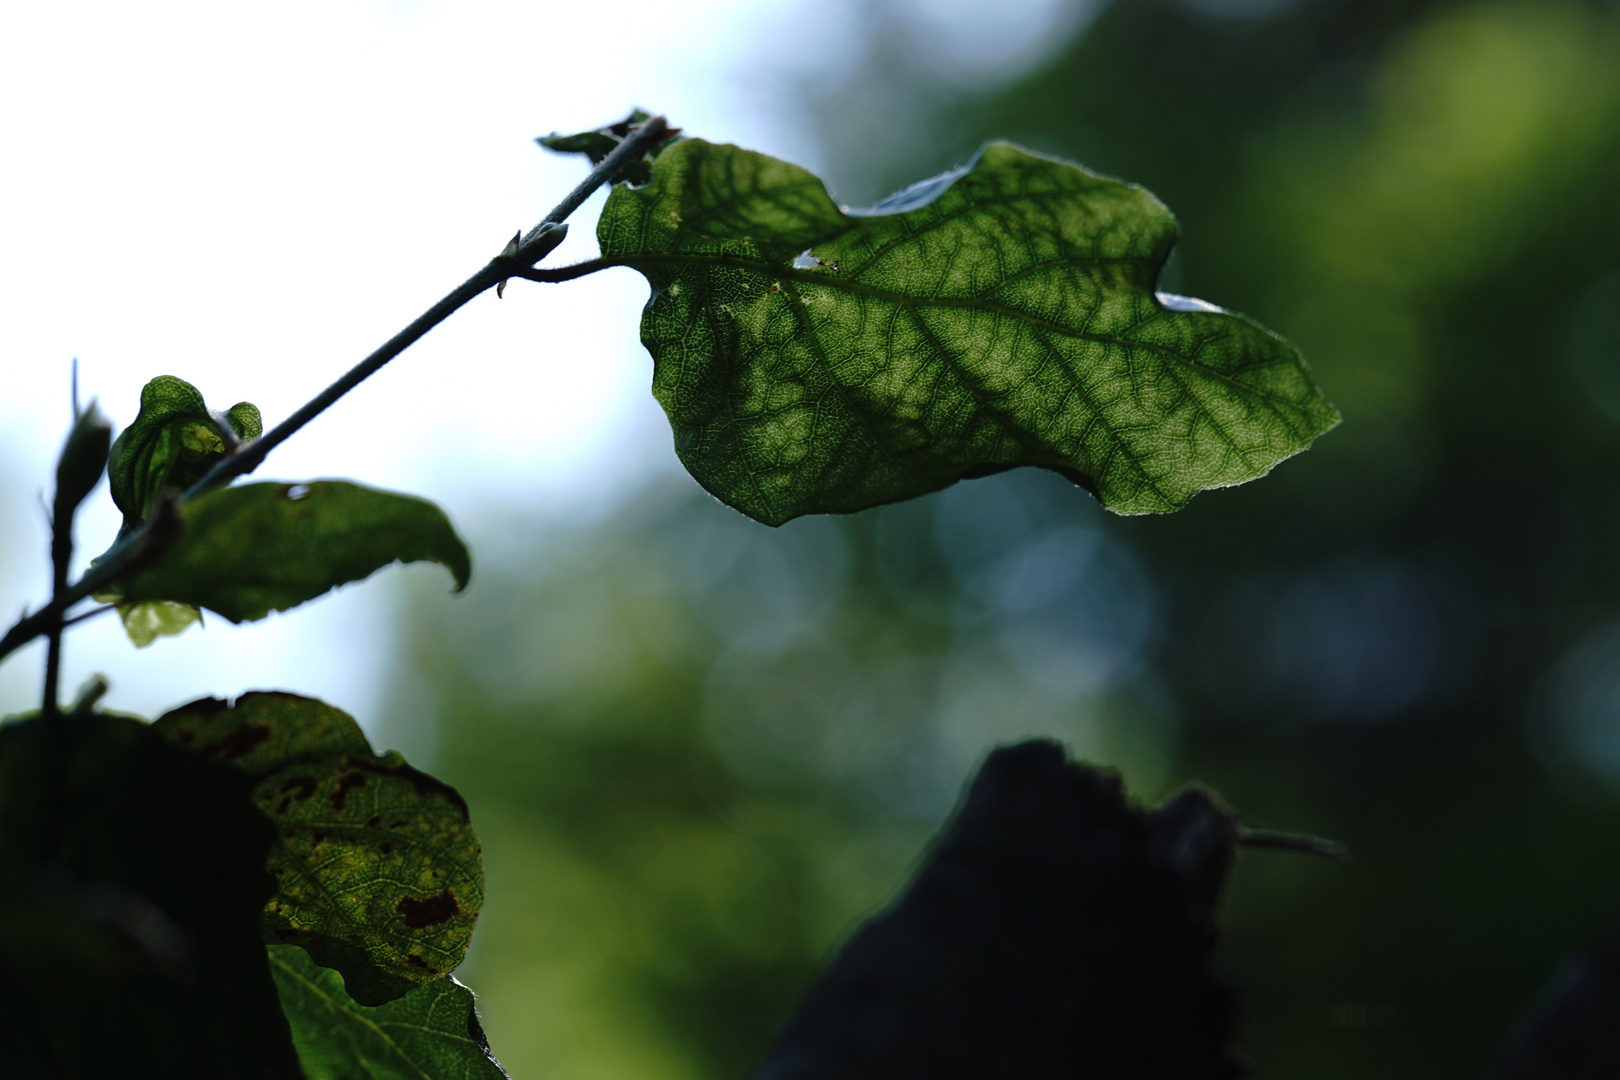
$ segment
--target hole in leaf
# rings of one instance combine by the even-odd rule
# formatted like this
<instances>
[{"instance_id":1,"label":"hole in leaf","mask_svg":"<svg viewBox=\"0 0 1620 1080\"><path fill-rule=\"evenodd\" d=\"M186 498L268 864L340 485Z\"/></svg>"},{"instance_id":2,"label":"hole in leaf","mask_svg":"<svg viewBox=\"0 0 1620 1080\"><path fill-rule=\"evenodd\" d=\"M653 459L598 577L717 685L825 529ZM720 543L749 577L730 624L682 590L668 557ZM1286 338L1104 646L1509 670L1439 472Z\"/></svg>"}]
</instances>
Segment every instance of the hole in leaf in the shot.
<instances>
[{"instance_id":1,"label":"hole in leaf","mask_svg":"<svg viewBox=\"0 0 1620 1080\"><path fill-rule=\"evenodd\" d=\"M310 487L305 484L293 484L288 487L285 492L285 496L291 501L297 501L302 499L310 493Z\"/></svg>"}]
</instances>

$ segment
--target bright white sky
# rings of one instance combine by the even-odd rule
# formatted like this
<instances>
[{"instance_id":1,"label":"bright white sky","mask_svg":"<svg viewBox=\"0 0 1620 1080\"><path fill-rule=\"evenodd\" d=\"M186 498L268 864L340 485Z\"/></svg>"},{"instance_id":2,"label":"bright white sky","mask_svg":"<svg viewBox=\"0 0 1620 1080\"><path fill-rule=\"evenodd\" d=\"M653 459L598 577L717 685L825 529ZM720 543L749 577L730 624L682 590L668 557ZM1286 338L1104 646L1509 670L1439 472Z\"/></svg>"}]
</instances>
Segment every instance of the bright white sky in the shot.
<instances>
[{"instance_id":1,"label":"bright white sky","mask_svg":"<svg viewBox=\"0 0 1620 1080\"><path fill-rule=\"evenodd\" d=\"M155 3L8 4L0 18L0 608L7 616L44 598L46 533L38 500L69 418L69 359L79 357L81 394L96 397L118 427L133 419L142 383L161 373L191 380L215 409L250 399L272 425L494 255L517 229L529 227L585 173L580 161L551 156L530 142L535 134L595 127L641 104L714 141L733 141L814 166L814 146L786 103L797 79L839 79L858 35L860 0L514 3L497 0L284 0L275 4ZM635 332L646 284L622 270L561 286L513 285L504 301L481 297L271 456L259 478L342 476L435 499L465 530L478 558L480 508L503 502L572 515L675 463L662 417L646 390L651 368ZM275 686L321 696L369 721L388 632L388 589L374 582L246 628L216 620L137 654L107 617L69 635L63 694L97 670L113 679L107 705L150 715L196 696ZM957 39L971 41L977 26L1017 42L1049 24L1054 0L956 1L947 6ZM0 667L0 715L38 704L39 647ZM103 488L79 523L83 558L109 543L117 518ZM551 261L588 257L600 196L574 217L574 235Z\"/></svg>"}]
</instances>

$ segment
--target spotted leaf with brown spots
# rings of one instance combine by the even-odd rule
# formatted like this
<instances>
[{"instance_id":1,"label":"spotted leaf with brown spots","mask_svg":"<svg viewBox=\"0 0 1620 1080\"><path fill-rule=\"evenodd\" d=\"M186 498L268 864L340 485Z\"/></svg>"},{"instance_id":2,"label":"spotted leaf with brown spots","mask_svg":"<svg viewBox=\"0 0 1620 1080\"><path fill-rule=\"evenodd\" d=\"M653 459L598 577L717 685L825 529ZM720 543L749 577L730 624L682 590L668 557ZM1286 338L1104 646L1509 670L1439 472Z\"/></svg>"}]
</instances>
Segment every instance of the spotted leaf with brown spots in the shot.
<instances>
[{"instance_id":1,"label":"spotted leaf with brown spots","mask_svg":"<svg viewBox=\"0 0 1620 1080\"><path fill-rule=\"evenodd\" d=\"M376 755L351 716L321 702L284 693L253 693L231 703L209 698L183 706L160 719L154 728L172 742L207 758L233 763L256 780L252 798L278 830L267 866L278 887L262 918L267 942L301 945L317 963L341 972L349 995L362 1005L377 1006L452 971L464 957L483 898L481 851L464 802L455 789L407 764L397 752Z\"/></svg>"},{"instance_id":2,"label":"spotted leaf with brown spots","mask_svg":"<svg viewBox=\"0 0 1620 1080\"><path fill-rule=\"evenodd\" d=\"M313 699L283 692L251 692L231 702L215 698L200 699L170 711L157 722L154 728L175 744L207 758L232 763L251 776L261 778L295 761L323 759L344 754L371 753L370 744L354 719L345 712Z\"/></svg>"}]
</instances>

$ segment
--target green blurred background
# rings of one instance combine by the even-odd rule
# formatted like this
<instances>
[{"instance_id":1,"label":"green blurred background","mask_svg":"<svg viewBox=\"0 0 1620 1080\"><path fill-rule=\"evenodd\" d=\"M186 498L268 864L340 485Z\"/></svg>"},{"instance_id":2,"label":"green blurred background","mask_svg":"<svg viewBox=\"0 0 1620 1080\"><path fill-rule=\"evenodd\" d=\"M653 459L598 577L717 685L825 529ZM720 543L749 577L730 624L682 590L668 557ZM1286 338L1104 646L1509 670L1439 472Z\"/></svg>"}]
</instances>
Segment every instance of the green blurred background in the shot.
<instances>
[{"instance_id":1,"label":"green blurred background","mask_svg":"<svg viewBox=\"0 0 1620 1080\"><path fill-rule=\"evenodd\" d=\"M1299 344L1346 421L1314 449L1246 488L1206 494L1172 518L1113 518L1056 476L1026 471L962 484L914 503L769 530L742 519L679 479L654 482L624 512L572 529L513 515L511 550L483 551L479 583L463 602L402 598L399 681L384 732L463 788L486 842L490 898L464 978L481 993L492 1043L516 1076L653 1080L744 1076L840 939L898 888L988 747L1026 734L1057 734L1081 757L1121 769L1134 795L1152 803L1195 777L1220 790L1251 824L1331 836L1352 848L1353 866L1266 852L1241 857L1228 897L1224 965L1244 990L1245 1042L1259 1077L1479 1077L1517 1014L1565 955L1620 919L1620 314L1620 14L1614 4L1121 0L1093 13L1037 68L991 83L943 59L896 4L865 7L850 67L804 89L835 197L855 205L964 160L982 140L999 136L1147 185L1178 212L1184 235L1163 286L1252 314Z\"/></svg>"},{"instance_id":2,"label":"green blurred background","mask_svg":"<svg viewBox=\"0 0 1620 1080\"><path fill-rule=\"evenodd\" d=\"M1171 518L1114 518L1057 476L1027 471L969 482L907 505L765 529L713 502L684 477L662 473L615 511L568 525L515 510L464 525L483 538L474 589L447 605L439 577L409 574L397 595L398 654L375 735L463 789L485 844L489 898L463 978L479 992L492 1046L519 1080L715 1080L745 1076L843 936L896 892L988 748L1032 733L1061 737L1079 757L1121 770L1134 797L1154 803L1194 778L1216 787L1250 824L1341 839L1356 856L1348 869L1298 855L1243 854L1228 893L1223 963L1244 993L1244 1045L1265 1078L1478 1077L1559 958L1620 922L1620 444L1620 8L1613 2L1441 3L1430 0L1129 0L1074 6L1034 70L989 70L963 41L931 36L924 0L855 4L847 63L788 94L816 139L834 196L856 205L965 160L984 139L1004 137L1149 186L1179 214L1184 236L1162 286L1248 313L1298 343L1345 424L1262 482L1202 496Z\"/></svg>"}]
</instances>

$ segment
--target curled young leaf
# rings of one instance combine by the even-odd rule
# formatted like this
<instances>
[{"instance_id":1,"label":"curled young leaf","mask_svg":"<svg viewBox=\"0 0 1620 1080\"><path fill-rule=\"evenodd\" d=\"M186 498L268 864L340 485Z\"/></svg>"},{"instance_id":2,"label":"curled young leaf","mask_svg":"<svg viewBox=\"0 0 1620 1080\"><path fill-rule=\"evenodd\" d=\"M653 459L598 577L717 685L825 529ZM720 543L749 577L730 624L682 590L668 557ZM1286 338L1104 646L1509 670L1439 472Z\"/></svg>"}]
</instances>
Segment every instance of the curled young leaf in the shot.
<instances>
[{"instance_id":1,"label":"curled young leaf","mask_svg":"<svg viewBox=\"0 0 1620 1080\"><path fill-rule=\"evenodd\" d=\"M577 153L585 155L593 166L601 163L638 126L650 119L652 115L637 108L624 120L593 130L570 135L554 134L536 138L535 143L558 153ZM671 129L664 137L646 156L645 160L627 163L610 181L614 183L623 181L635 186L644 185L652 179L651 161L680 138L678 129Z\"/></svg>"},{"instance_id":2,"label":"curled young leaf","mask_svg":"<svg viewBox=\"0 0 1620 1080\"><path fill-rule=\"evenodd\" d=\"M198 497L185 506L182 532L154 562L115 582L112 588L123 602L166 601L209 608L235 623L254 619L298 605L344 583L359 580L393 562L436 561L451 571L458 590L466 586L471 571L469 551L442 511L425 500L340 481L314 481L307 484L255 483L217 490Z\"/></svg>"},{"instance_id":3,"label":"curled young leaf","mask_svg":"<svg viewBox=\"0 0 1620 1080\"><path fill-rule=\"evenodd\" d=\"M621 140L601 130L592 130L571 135L553 134L549 136L537 137L535 141L544 148L560 153L578 153L586 155L593 165L598 164L609 155Z\"/></svg>"},{"instance_id":4,"label":"curled young leaf","mask_svg":"<svg viewBox=\"0 0 1620 1080\"><path fill-rule=\"evenodd\" d=\"M166 488L184 489L202 477L227 450L219 425L194 386L174 376L160 376L149 381L142 390L139 414L111 446L108 462L110 488L115 503L124 514L126 530L140 524L150 512L156 497ZM256 439L262 434L262 422L258 409L250 403L240 401L221 416L239 440Z\"/></svg>"},{"instance_id":5,"label":"curled young leaf","mask_svg":"<svg viewBox=\"0 0 1620 1080\"><path fill-rule=\"evenodd\" d=\"M340 971L350 997L368 1007L391 1001L452 971L464 957L483 898L481 851L462 798L453 788L407 765L397 752L376 756L352 716L321 702L285 693L250 693L233 704L207 698L171 711L153 725L161 736L206 758L233 763L256 781L251 797L278 830L267 866L278 887L264 912L263 927L267 942L300 945L321 965Z\"/></svg>"},{"instance_id":6,"label":"curled young leaf","mask_svg":"<svg viewBox=\"0 0 1620 1080\"><path fill-rule=\"evenodd\" d=\"M225 421L241 440L246 441L259 438L263 433L262 417L257 407L250 402L239 402L224 412Z\"/></svg>"},{"instance_id":7,"label":"curled young leaf","mask_svg":"<svg viewBox=\"0 0 1620 1080\"><path fill-rule=\"evenodd\" d=\"M599 223L603 259L638 269L652 285L641 334L655 361L653 390L670 418L680 459L705 488L738 510L771 525L811 512L848 512L925 493L964 479L1027 464L1054 469L1095 492L1104 505L1119 513L1172 512L1199 491L1258 478L1339 421L1293 347L1255 322L1203 302L1156 293L1155 284L1176 236L1169 210L1146 190L1002 143L990 144L968 165L908 189L865 212L839 208L813 173L761 154L689 139L664 152L647 187L613 191Z\"/></svg>"},{"instance_id":8,"label":"curled young leaf","mask_svg":"<svg viewBox=\"0 0 1620 1080\"><path fill-rule=\"evenodd\" d=\"M472 991L451 976L414 989L395 1001L376 1007L361 1006L348 995L338 974L317 966L303 951L291 946L269 946L270 965L307 1080L349 1080L352 1076L375 1080L420 1080L425 1077L443 1077L458 1080L507 1080L507 1075L492 1055L477 1016Z\"/></svg>"}]
</instances>

